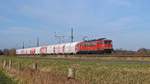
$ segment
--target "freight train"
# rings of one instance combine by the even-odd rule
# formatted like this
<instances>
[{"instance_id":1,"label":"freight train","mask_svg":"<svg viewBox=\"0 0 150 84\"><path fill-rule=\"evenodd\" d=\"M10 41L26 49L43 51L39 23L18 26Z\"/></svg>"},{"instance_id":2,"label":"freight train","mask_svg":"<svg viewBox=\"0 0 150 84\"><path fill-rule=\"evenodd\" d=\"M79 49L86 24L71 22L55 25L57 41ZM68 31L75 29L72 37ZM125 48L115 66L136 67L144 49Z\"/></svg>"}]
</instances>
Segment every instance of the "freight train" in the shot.
<instances>
[{"instance_id":1,"label":"freight train","mask_svg":"<svg viewBox=\"0 0 150 84\"><path fill-rule=\"evenodd\" d=\"M52 55L63 54L61 55L66 54L96 54L111 53L113 49L112 42L113 41L105 38L101 38L99 39L89 40L76 42L66 43L59 44L53 45L44 46L29 48L21 49L17 49L16 52L17 55L42 55L40 54L45 55Z\"/></svg>"}]
</instances>

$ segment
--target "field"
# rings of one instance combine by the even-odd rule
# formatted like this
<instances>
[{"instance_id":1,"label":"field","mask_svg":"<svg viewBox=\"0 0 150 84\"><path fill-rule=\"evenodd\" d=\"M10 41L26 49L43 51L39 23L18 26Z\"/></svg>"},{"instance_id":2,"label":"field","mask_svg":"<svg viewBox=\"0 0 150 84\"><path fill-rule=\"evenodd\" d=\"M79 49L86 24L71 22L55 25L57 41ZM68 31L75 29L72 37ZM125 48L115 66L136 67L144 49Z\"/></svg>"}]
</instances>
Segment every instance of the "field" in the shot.
<instances>
[{"instance_id":1,"label":"field","mask_svg":"<svg viewBox=\"0 0 150 84\"><path fill-rule=\"evenodd\" d=\"M0 61L1 67L3 66L3 62L11 60L12 64L10 69L7 65L4 69L8 75L19 83L17 84L149 84L150 80L150 58L148 57L123 57L93 57L95 58L89 57L85 57L87 58L82 57L74 58L70 57L64 58L51 58L43 57L45 58L38 57L34 58L34 57L29 58L27 57L6 57L2 56L4 57L0 57ZM75 79L67 79L68 72L68 68L70 68L70 67L75 69ZM33 63L35 65L36 63L37 67L37 70L33 69Z\"/></svg>"}]
</instances>

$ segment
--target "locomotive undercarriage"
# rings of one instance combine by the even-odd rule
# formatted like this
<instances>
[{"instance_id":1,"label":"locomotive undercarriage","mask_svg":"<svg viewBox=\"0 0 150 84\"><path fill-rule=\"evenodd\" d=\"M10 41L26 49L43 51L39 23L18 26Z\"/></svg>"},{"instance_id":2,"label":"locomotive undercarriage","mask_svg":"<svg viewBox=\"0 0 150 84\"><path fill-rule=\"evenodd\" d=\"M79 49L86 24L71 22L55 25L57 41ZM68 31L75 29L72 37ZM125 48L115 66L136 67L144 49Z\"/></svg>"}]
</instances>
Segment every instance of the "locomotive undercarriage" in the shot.
<instances>
[{"instance_id":1,"label":"locomotive undercarriage","mask_svg":"<svg viewBox=\"0 0 150 84\"><path fill-rule=\"evenodd\" d=\"M103 49L105 50L92 51L80 51L76 54L108 54L112 53L113 49Z\"/></svg>"}]
</instances>

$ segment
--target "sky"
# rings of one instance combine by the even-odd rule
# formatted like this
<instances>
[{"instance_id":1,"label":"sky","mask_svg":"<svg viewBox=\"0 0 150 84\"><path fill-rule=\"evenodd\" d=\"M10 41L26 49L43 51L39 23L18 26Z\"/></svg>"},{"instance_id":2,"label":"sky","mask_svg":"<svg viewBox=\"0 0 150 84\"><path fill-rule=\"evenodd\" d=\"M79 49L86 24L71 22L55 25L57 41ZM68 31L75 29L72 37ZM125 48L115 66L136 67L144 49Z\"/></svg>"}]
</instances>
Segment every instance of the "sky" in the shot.
<instances>
[{"instance_id":1,"label":"sky","mask_svg":"<svg viewBox=\"0 0 150 84\"><path fill-rule=\"evenodd\" d=\"M149 38L150 28L150 0L0 0L0 49L9 48L21 48L24 41L25 47L29 47L36 46L36 39L39 38L40 40L40 45L56 44L59 40L54 37L55 33L58 35L64 36L64 42L69 42L70 38L70 29L73 28L74 30L74 41L81 41L85 36L89 39L102 38L104 37L113 40L113 47L116 49L121 49L136 50L140 48L150 48L150 36Z\"/></svg>"}]
</instances>

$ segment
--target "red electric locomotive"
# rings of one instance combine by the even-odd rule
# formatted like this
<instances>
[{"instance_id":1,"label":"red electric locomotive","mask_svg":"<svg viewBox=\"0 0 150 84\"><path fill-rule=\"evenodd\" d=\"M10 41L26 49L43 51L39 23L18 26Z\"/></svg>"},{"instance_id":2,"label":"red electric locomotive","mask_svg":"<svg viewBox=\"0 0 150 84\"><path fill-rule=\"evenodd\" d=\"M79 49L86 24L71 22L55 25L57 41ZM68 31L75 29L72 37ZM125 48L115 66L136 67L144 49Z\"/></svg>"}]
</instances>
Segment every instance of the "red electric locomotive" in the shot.
<instances>
[{"instance_id":1,"label":"red electric locomotive","mask_svg":"<svg viewBox=\"0 0 150 84\"><path fill-rule=\"evenodd\" d=\"M100 38L102 39L98 39L92 40L84 41L78 44L77 47L79 52L77 53L82 54L98 54L107 53L111 53L113 49L112 44L112 40L104 39L106 38Z\"/></svg>"}]
</instances>

